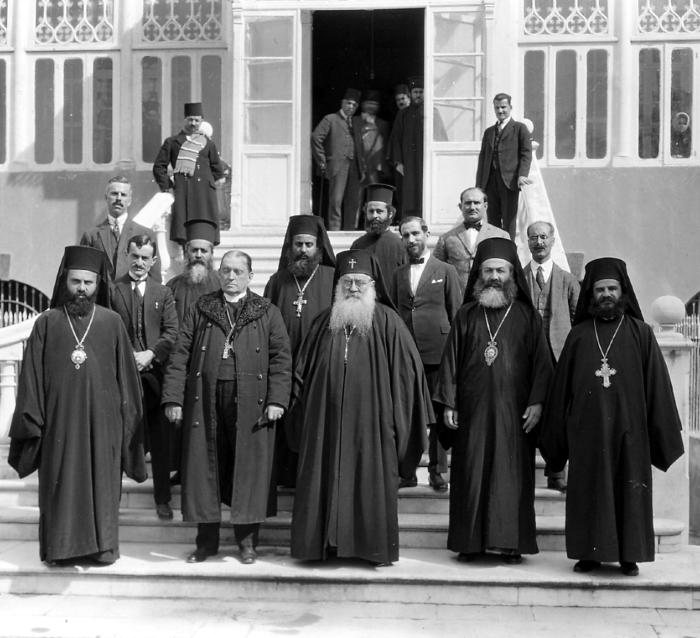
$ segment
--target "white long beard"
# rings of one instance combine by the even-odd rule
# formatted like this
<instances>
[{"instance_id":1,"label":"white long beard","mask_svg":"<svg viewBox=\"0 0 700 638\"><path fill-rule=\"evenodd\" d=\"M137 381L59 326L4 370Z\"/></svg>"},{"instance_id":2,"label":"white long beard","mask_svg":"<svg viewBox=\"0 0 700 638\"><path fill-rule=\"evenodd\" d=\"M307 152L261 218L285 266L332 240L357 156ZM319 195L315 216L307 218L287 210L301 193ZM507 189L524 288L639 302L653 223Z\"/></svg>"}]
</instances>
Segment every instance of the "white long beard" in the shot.
<instances>
[{"instance_id":1,"label":"white long beard","mask_svg":"<svg viewBox=\"0 0 700 638\"><path fill-rule=\"evenodd\" d=\"M200 284L206 279L211 269L207 264L195 263L188 266L186 272L187 281L192 284Z\"/></svg>"},{"instance_id":2,"label":"white long beard","mask_svg":"<svg viewBox=\"0 0 700 638\"><path fill-rule=\"evenodd\" d=\"M336 288L335 301L331 310L330 323L330 330L335 333L344 331L346 326L354 327L358 335L365 336L371 332L373 323L373 317L376 300L376 292L374 286L368 286L362 293L360 297L345 297L345 292L340 281Z\"/></svg>"}]
</instances>

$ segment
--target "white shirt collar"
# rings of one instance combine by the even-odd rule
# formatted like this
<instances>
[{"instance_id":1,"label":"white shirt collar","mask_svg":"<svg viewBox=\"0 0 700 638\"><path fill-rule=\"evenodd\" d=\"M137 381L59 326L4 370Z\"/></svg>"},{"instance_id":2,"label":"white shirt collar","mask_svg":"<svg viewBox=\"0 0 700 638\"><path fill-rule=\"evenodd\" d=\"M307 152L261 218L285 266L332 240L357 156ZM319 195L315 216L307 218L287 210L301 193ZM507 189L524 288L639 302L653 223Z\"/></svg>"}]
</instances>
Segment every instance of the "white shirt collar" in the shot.
<instances>
[{"instance_id":1,"label":"white shirt collar","mask_svg":"<svg viewBox=\"0 0 700 638\"><path fill-rule=\"evenodd\" d=\"M122 231L128 216L128 212L123 212L120 216L116 217L112 217L111 215L108 215L108 221L111 227L115 220L119 228L120 232Z\"/></svg>"},{"instance_id":2,"label":"white shirt collar","mask_svg":"<svg viewBox=\"0 0 700 638\"><path fill-rule=\"evenodd\" d=\"M497 120L497 125L499 126L499 130L502 131L505 126L509 123L512 118L509 116L502 122L498 122Z\"/></svg>"},{"instance_id":3,"label":"white shirt collar","mask_svg":"<svg viewBox=\"0 0 700 638\"><path fill-rule=\"evenodd\" d=\"M235 303L242 299L247 293L247 289L241 293L237 295L229 295L225 293L224 292L224 297L227 302L231 303Z\"/></svg>"},{"instance_id":4,"label":"white shirt collar","mask_svg":"<svg viewBox=\"0 0 700 638\"><path fill-rule=\"evenodd\" d=\"M536 276L537 270L541 265L545 282L547 282L550 278L554 262L551 257L539 265L535 260L531 260L531 268L533 276Z\"/></svg>"}]
</instances>

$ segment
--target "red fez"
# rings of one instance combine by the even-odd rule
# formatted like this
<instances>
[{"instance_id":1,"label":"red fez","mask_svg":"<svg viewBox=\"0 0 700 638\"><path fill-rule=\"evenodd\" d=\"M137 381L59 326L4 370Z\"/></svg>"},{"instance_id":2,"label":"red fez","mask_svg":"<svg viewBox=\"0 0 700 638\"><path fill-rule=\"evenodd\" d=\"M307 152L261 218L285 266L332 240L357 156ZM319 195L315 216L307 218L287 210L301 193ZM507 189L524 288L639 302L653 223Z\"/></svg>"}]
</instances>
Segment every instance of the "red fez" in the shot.
<instances>
[{"instance_id":1,"label":"red fez","mask_svg":"<svg viewBox=\"0 0 700 638\"><path fill-rule=\"evenodd\" d=\"M184 113L185 117L196 116L204 117L203 116L202 102L192 102L190 103L185 103L184 108Z\"/></svg>"},{"instance_id":2,"label":"red fez","mask_svg":"<svg viewBox=\"0 0 700 638\"><path fill-rule=\"evenodd\" d=\"M393 198L393 194L395 190L394 186L386 184L377 183L375 184L370 184L365 187L365 202L376 201L381 201L388 205L392 205Z\"/></svg>"},{"instance_id":3,"label":"red fez","mask_svg":"<svg viewBox=\"0 0 700 638\"><path fill-rule=\"evenodd\" d=\"M360 102L361 94L359 90L352 88L348 88L345 92L343 99L346 100L351 100L358 103Z\"/></svg>"},{"instance_id":4,"label":"red fez","mask_svg":"<svg viewBox=\"0 0 700 638\"><path fill-rule=\"evenodd\" d=\"M196 220L185 223L185 226L187 241L198 240L206 240L212 244L216 244L216 225L212 222Z\"/></svg>"},{"instance_id":5,"label":"red fez","mask_svg":"<svg viewBox=\"0 0 700 638\"><path fill-rule=\"evenodd\" d=\"M356 249L352 249L339 253L336 257L336 278L348 274L364 274L369 276L374 279L375 275L372 265L372 259L370 253L364 250Z\"/></svg>"},{"instance_id":6,"label":"red fez","mask_svg":"<svg viewBox=\"0 0 700 638\"><path fill-rule=\"evenodd\" d=\"M102 271L105 257L104 251L85 246L66 246L64 252L63 262L65 270L84 270L93 272L99 275Z\"/></svg>"}]
</instances>

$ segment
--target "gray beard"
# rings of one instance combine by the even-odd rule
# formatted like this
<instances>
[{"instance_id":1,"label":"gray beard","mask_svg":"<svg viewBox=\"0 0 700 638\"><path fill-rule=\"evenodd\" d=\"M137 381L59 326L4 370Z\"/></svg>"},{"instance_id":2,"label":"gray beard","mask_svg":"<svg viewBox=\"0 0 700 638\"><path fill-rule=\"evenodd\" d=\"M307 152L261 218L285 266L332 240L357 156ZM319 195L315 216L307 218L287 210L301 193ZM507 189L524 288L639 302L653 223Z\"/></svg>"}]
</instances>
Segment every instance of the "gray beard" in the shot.
<instances>
[{"instance_id":1,"label":"gray beard","mask_svg":"<svg viewBox=\"0 0 700 638\"><path fill-rule=\"evenodd\" d=\"M211 262L204 264L197 262L187 265L185 273L186 280L191 284L199 284L203 282L211 271Z\"/></svg>"},{"instance_id":2,"label":"gray beard","mask_svg":"<svg viewBox=\"0 0 700 638\"><path fill-rule=\"evenodd\" d=\"M346 327L354 327L359 336L366 336L371 332L373 324L373 317L376 300L376 292L374 286L368 286L359 298L351 297L344 298L344 290L340 281L336 288L335 301L331 309L330 328L333 333L344 332Z\"/></svg>"},{"instance_id":3,"label":"gray beard","mask_svg":"<svg viewBox=\"0 0 700 638\"><path fill-rule=\"evenodd\" d=\"M517 288L515 284L512 280L508 280L502 285L485 284L480 278L474 285L474 296L480 305L486 308L502 308L510 304L515 300L517 293Z\"/></svg>"}]
</instances>

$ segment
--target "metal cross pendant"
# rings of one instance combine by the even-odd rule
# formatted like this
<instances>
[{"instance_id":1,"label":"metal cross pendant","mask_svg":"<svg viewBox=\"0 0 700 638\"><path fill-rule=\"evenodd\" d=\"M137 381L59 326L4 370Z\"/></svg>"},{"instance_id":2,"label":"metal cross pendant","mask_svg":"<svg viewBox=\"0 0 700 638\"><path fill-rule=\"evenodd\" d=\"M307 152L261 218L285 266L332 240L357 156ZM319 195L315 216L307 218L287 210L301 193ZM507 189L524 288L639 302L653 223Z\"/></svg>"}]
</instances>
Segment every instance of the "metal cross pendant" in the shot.
<instances>
[{"instance_id":1,"label":"metal cross pendant","mask_svg":"<svg viewBox=\"0 0 700 638\"><path fill-rule=\"evenodd\" d=\"M603 378L603 387L607 388L611 386L610 377L616 375L616 370L610 367L606 358L601 359L602 364L599 370L595 370L595 376Z\"/></svg>"},{"instance_id":2,"label":"metal cross pendant","mask_svg":"<svg viewBox=\"0 0 700 638\"><path fill-rule=\"evenodd\" d=\"M303 306L307 304L307 300L304 299L302 293L299 293L297 299L291 303L296 307L296 316L301 317Z\"/></svg>"},{"instance_id":3,"label":"metal cross pendant","mask_svg":"<svg viewBox=\"0 0 700 638\"><path fill-rule=\"evenodd\" d=\"M228 359L230 355L231 357L233 354L233 344L227 339L224 346L222 354L222 359Z\"/></svg>"}]
</instances>

